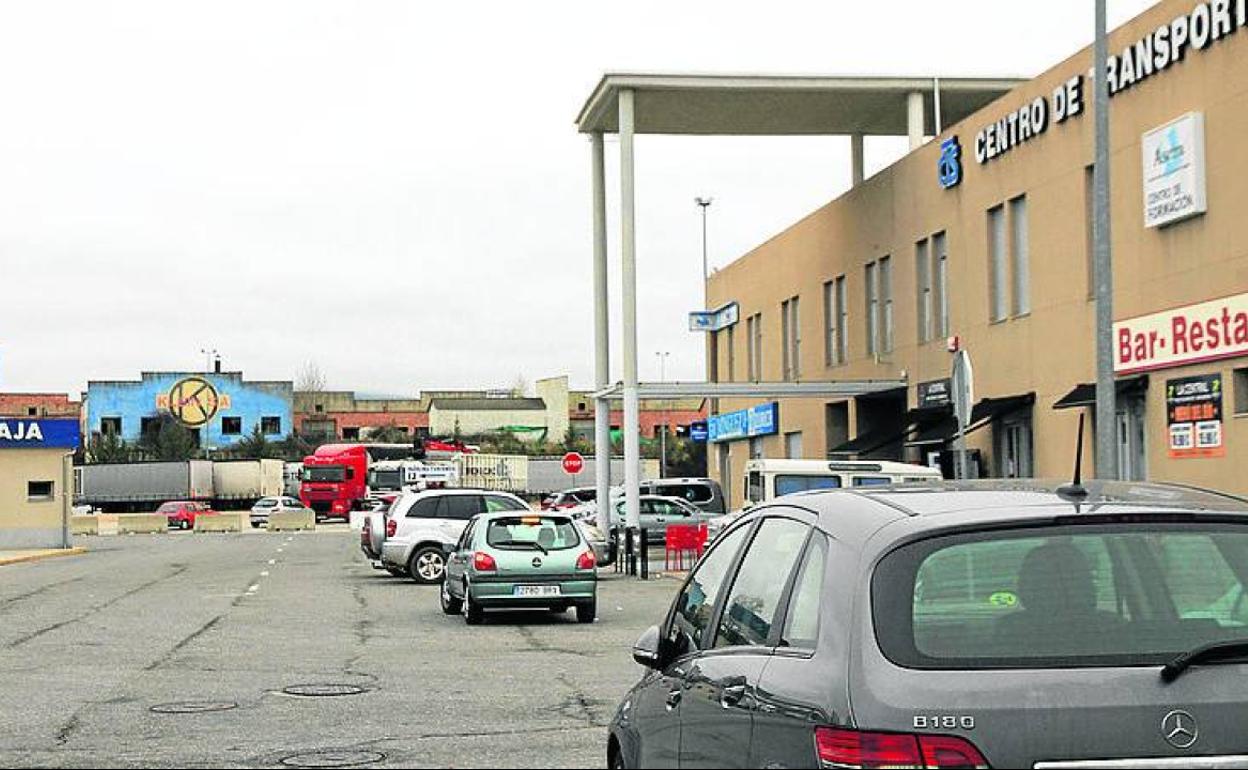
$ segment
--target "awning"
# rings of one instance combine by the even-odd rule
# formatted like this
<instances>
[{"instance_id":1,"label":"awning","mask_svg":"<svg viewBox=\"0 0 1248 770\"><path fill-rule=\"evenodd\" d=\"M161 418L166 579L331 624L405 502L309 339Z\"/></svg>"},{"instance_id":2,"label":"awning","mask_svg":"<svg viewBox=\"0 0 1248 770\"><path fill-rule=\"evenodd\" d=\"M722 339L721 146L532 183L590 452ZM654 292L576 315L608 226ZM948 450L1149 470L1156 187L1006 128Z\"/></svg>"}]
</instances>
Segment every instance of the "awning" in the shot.
<instances>
[{"instance_id":1,"label":"awning","mask_svg":"<svg viewBox=\"0 0 1248 770\"><path fill-rule=\"evenodd\" d=\"M906 442L906 446L921 446L947 443L956 433L957 429L956 418L951 411L946 411L940 415L914 424L910 435Z\"/></svg>"},{"instance_id":2,"label":"awning","mask_svg":"<svg viewBox=\"0 0 1248 770\"><path fill-rule=\"evenodd\" d=\"M910 430L908 428L902 431L878 429L868 431L830 450L828 454L868 454L889 445L901 442Z\"/></svg>"},{"instance_id":3,"label":"awning","mask_svg":"<svg viewBox=\"0 0 1248 770\"><path fill-rule=\"evenodd\" d=\"M1027 394L994 398L985 398L976 403L972 410L971 419L965 433L972 432L998 419L1034 405L1036 398L1035 392Z\"/></svg>"},{"instance_id":4,"label":"awning","mask_svg":"<svg viewBox=\"0 0 1248 770\"><path fill-rule=\"evenodd\" d=\"M1094 406L1096 402L1096 383L1080 383L1075 388L1053 404L1053 409L1061 409ZM1115 389L1118 397L1131 396L1142 394L1147 390L1149 379L1147 375L1140 375L1135 377L1117 380Z\"/></svg>"}]
</instances>

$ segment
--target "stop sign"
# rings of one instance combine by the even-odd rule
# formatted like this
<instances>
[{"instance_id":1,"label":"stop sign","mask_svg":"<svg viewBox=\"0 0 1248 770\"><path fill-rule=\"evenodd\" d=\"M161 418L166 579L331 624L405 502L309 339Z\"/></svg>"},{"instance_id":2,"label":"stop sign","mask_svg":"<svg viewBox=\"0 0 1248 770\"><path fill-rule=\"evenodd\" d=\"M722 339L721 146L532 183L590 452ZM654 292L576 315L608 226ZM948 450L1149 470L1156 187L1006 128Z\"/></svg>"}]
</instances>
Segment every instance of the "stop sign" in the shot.
<instances>
[{"instance_id":1,"label":"stop sign","mask_svg":"<svg viewBox=\"0 0 1248 770\"><path fill-rule=\"evenodd\" d=\"M567 452L562 459L562 467L565 473L572 475L577 475L583 470L584 464L584 458L578 452Z\"/></svg>"}]
</instances>

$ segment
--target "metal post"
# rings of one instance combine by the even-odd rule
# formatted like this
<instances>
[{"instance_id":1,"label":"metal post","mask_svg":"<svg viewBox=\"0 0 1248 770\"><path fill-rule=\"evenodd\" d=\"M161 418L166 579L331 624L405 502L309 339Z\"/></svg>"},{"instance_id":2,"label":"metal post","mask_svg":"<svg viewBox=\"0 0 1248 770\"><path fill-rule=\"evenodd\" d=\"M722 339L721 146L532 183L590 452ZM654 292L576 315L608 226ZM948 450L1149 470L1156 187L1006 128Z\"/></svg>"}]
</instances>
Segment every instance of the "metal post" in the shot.
<instances>
[{"instance_id":1,"label":"metal post","mask_svg":"<svg viewBox=\"0 0 1248 770\"><path fill-rule=\"evenodd\" d=\"M623 420L625 467L625 504L627 528L634 530L640 526L639 476L640 468L640 446L636 309L637 299L634 192L634 92L630 89L622 89L619 94L619 119L621 206L623 338Z\"/></svg>"},{"instance_id":2,"label":"metal post","mask_svg":"<svg viewBox=\"0 0 1248 770\"><path fill-rule=\"evenodd\" d=\"M907 98L907 127L909 142L909 149L912 151L922 146L925 134L924 105L923 93L919 92L910 92Z\"/></svg>"},{"instance_id":3,"label":"metal post","mask_svg":"<svg viewBox=\"0 0 1248 770\"><path fill-rule=\"evenodd\" d=\"M1106 35L1106 0L1095 0L1095 34L1093 70L1095 134L1093 216L1094 265L1096 304L1096 344L1097 364L1096 401L1096 473L1101 478L1114 479L1118 477L1116 430L1116 396L1114 379L1112 330L1113 318L1112 293L1113 289L1109 199L1109 126L1107 69L1108 50Z\"/></svg>"},{"instance_id":4,"label":"metal post","mask_svg":"<svg viewBox=\"0 0 1248 770\"><path fill-rule=\"evenodd\" d=\"M666 437L668 425L666 403L664 403L661 413L660 440L660 478L667 478L666 451ZM665 384L665 361L671 352L655 352L660 362L660 382Z\"/></svg>"},{"instance_id":5,"label":"metal post","mask_svg":"<svg viewBox=\"0 0 1248 770\"><path fill-rule=\"evenodd\" d=\"M600 391L610 385L609 352L609 281L606 234L606 209L604 143L602 134L598 131L591 136L593 251L593 270L595 305L595 386ZM595 478L598 526L601 531L608 532L612 529L610 502L611 447L610 436L610 401L597 398L595 405Z\"/></svg>"}]
</instances>

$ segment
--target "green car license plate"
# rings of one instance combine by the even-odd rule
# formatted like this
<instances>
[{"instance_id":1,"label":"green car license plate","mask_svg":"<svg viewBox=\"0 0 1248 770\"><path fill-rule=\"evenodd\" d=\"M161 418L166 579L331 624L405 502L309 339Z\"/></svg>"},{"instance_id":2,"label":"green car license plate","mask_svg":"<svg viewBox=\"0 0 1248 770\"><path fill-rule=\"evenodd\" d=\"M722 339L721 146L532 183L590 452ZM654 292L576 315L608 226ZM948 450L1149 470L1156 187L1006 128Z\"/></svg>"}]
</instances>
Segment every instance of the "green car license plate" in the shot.
<instances>
[{"instance_id":1,"label":"green car license plate","mask_svg":"<svg viewBox=\"0 0 1248 770\"><path fill-rule=\"evenodd\" d=\"M513 587L513 595L520 597L543 597L558 596L561 594L560 587L556 585L518 585Z\"/></svg>"}]
</instances>

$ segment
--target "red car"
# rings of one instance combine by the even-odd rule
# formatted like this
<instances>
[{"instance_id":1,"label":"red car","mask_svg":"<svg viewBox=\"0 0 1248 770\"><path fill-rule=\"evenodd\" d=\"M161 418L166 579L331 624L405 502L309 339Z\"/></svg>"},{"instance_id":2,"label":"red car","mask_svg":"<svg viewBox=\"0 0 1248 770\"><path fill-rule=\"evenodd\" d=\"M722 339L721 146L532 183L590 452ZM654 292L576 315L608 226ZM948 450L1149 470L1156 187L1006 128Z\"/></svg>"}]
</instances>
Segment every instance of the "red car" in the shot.
<instances>
[{"instance_id":1,"label":"red car","mask_svg":"<svg viewBox=\"0 0 1248 770\"><path fill-rule=\"evenodd\" d=\"M169 526L185 530L192 529L197 515L213 515L217 514L207 504L193 501L172 501L162 504L155 513L166 515Z\"/></svg>"}]
</instances>

